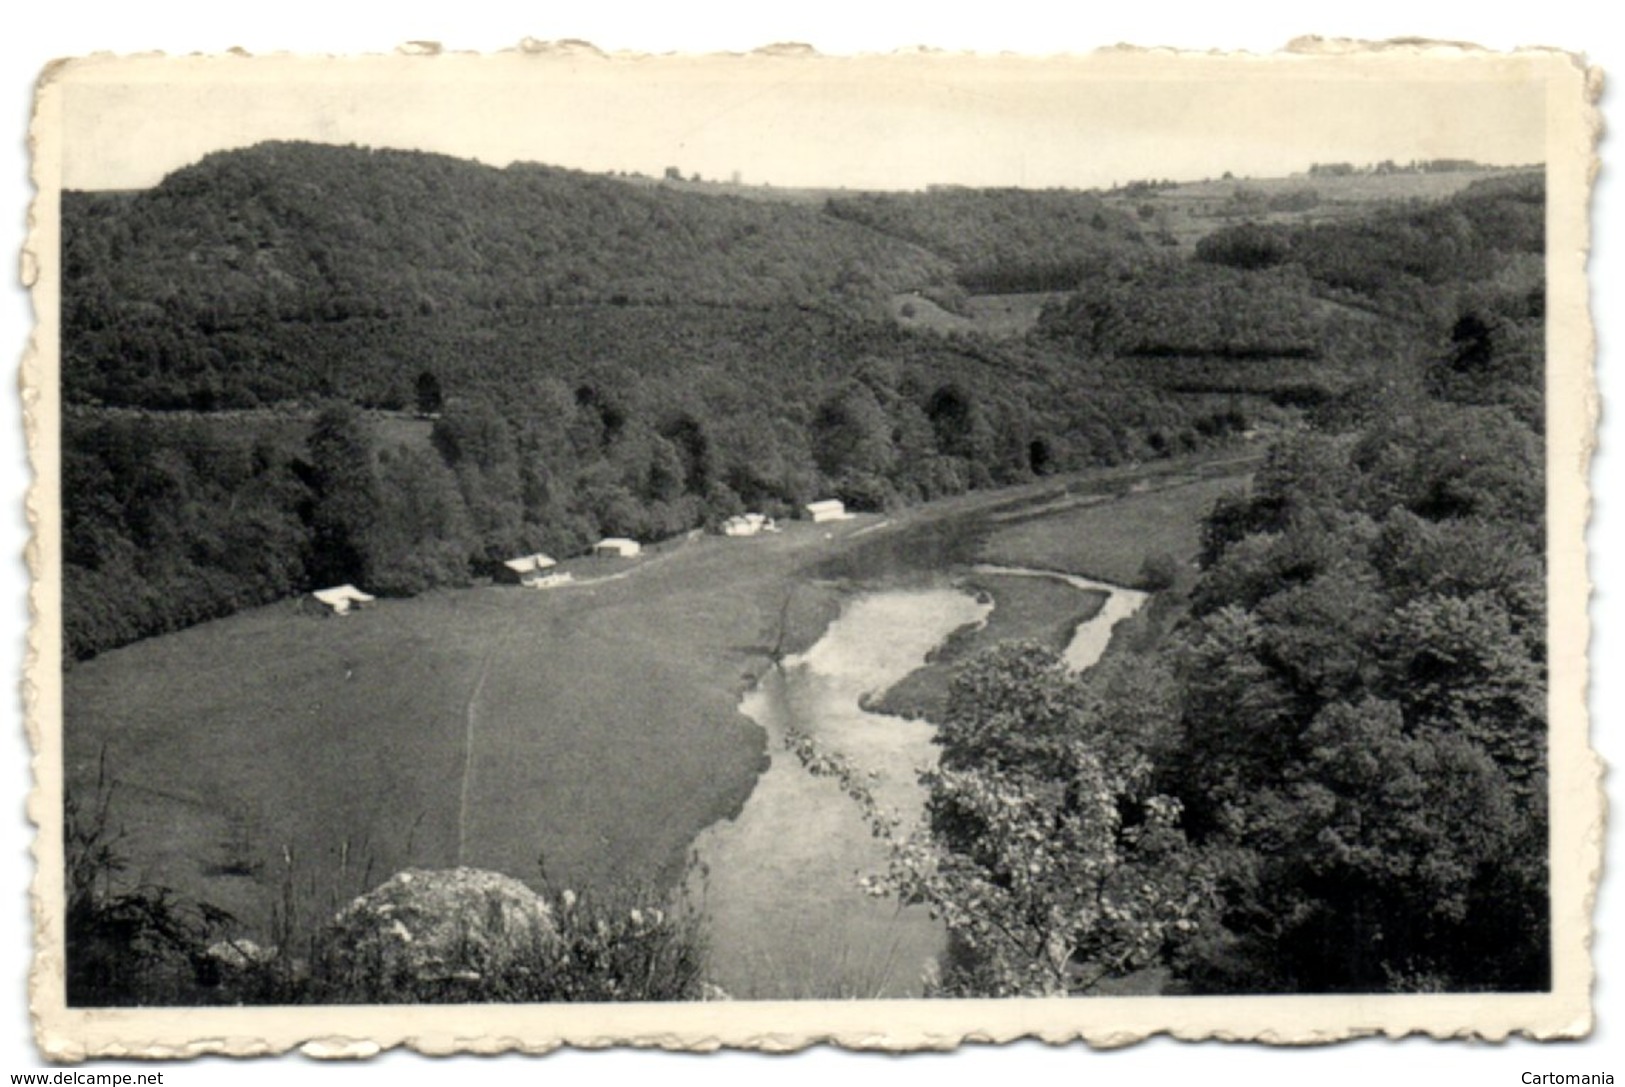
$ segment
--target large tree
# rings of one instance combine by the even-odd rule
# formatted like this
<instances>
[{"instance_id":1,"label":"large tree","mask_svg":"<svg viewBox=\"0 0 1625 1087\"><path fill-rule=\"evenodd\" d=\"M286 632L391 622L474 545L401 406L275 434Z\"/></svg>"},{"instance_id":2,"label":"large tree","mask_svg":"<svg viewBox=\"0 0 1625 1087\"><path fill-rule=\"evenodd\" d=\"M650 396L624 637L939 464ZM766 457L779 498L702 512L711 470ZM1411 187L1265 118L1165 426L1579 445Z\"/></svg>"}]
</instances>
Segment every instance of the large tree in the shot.
<instances>
[{"instance_id":1,"label":"large tree","mask_svg":"<svg viewBox=\"0 0 1625 1087\"><path fill-rule=\"evenodd\" d=\"M315 499L312 514L312 575L320 583L365 582L369 569L369 536L377 516L380 500L373 436L359 410L347 403L332 403L320 411L307 441Z\"/></svg>"},{"instance_id":2,"label":"large tree","mask_svg":"<svg viewBox=\"0 0 1625 1087\"><path fill-rule=\"evenodd\" d=\"M1179 801L1156 790L1153 772L1167 706L1151 687L1138 687L1149 716L1120 701L1127 690L1112 685L1137 684L1117 665L1083 679L1042 646L1021 643L997 648L969 665L954 682L942 733L942 765L922 778L929 790L927 829L895 841L888 873L871 882L874 890L927 906L946 923L956 951L942 978L945 991L957 995L1061 995L1094 992L1102 982L1156 966L1197 932L1210 907L1211 883L1203 860L1185 842Z\"/></svg>"}]
</instances>

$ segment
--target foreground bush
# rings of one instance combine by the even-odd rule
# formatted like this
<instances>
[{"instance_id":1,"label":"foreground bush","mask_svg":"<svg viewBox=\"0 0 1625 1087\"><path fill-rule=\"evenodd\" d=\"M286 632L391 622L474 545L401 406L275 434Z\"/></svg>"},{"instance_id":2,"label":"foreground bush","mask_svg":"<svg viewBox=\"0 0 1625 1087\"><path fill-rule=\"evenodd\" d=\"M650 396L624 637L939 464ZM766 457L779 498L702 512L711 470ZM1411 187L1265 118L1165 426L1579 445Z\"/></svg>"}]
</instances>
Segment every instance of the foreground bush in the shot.
<instances>
[{"instance_id":1,"label":"foreground bush","mask_svg":"<svg viewBox=\"0 0 1625 1087\"><path fill-rule=\"evenodd\" d=\"M132 1006L195 1001L197 965L227 916L205 905L185 902L164 888L129 884L122 877L125 865L117 849L118 835L108 819L114 788L103 779L91 804L81 804L70 798L65 807L64 832L66 859L66 987L68 1005Z\"/></svg>"},{"instance_id":2,"label":"foreground bush","mask_svg":"<svg viewBox=\"0 0 1625 1087\"><path fill-rule=\"evenodd\" d=\"M285 875L267 943L247 937L236 917L203 903L189 902L166 888L127 885L109 816L110 787L87 810L71 801L67 809L68 895L66 942L70 1007L225 1004L480 1003L675 1001L701 998L707 946L700 912L684 893L633 884L587 894L548 887L539 893L512 877L477 869L407 870L361 896L335 915L330 910L299 921L291 863Z\"/></svg>"}]
</instances>

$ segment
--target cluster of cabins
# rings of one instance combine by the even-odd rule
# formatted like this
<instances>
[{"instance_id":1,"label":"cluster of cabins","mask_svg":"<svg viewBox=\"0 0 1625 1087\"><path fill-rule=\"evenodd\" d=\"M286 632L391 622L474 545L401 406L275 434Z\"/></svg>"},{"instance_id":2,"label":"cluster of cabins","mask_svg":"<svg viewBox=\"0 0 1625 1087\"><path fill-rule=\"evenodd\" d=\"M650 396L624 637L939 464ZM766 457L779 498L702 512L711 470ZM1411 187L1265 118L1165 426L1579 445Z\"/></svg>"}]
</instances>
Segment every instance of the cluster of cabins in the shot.
<instances>
[{"instance_id":1,"label":"cluster of cabins","mask_svg":"<svg viewBox=\"0 0 1625 1087\"><path fill-rule=\"evenodd\" d=\"M736 537L753 536L763 532L778 532L779 528L773 519L762 514L752 512L731 517L722 523L721 530L724 535ZM852 515L846 511L843 502L834 498L810 503L804 507L809 519L814 523L820 523L849 519Z\"/></svg>"},{"instance_id":2,"label":"cluster of cabins","mask_svg":"<svg viewBox=\"0 0 1625 1087\"><path fill-rule=\"evenodd\" d=\"M513 558L501 564L496 573L496 581L536 588L549 588L568 583L574 579L570 572L557 570L557 561L541 552ZM343 615L373 602L375 597L347 584L313 592L310 597L326 614ZM721 526L722 534L732 537L747 537L780 530L773 519L759 513L747 513L728 518ZM606 537L592 546L591 553L594 557L631 558L641 554L641 546L636 540L620 537ZM811 522L820 523L851 518L841 501L832 499L810 503L805 508Z\"/></svg>"}]
</instances>

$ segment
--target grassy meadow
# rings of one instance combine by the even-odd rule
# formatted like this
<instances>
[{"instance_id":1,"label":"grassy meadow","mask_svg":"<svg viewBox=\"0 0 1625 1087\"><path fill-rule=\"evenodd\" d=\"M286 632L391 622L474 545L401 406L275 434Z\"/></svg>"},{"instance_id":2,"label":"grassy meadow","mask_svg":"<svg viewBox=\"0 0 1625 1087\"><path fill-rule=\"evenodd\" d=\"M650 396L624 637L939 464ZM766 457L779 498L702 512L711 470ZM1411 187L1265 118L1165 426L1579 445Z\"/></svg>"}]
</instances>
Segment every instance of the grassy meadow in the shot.
<instances>
[{"instance_id":1,"label":"grassy meadow","mask_svg":"<svg viewBox=\"0 0 1625 1087\"><path fill-rule=\"evenodd\" d=\"M941 333L978 333L998 339L1019 339L1034 329L1046 304L1064 297L1064 292L1035 291L1003 294L972 294L965 298L962 312L953 312L914 291L893 296L889 303L889 309L894 319L904 328L929 330Z\"/></svg>"},{"instance_id":2,"label":"grassy meadow","mask_svg":"<svg viewBox=\"0 0 1625 1087\"><path fill-rule=\"evenodd\" d=\"M1029 519L1014 518L1001 522L987 535L982 552L986 561L1011 566L1029 566L1079 575L1122 585L1134 585L1147 556L1164 552L1185 563L1195 557L1199 549L1201 519L1219 498L1243 489L1243 480L1232 476L1195 476L1159 481L1110 501L1086 502L1045 511Z\"/></svg>"},{"instance_id":3,"label":"grassy meadow","mask_svg":"<svg viewBox=\"0 0 1625 1087\"><path fill-rule=\"evenodd\" d=\"M288 601L112 651L67 672L66 735L69 788L83 795L93 784L102 752L116 782L114 810L134 879L175 888L253 919L274 897L289 850L299 887L325 905L407 866L476 865L532 878L543 855L551 879L581 886L627 875L673 874L698 829L737 809L748 793L764 754L760 730L736 712L738 693L765 665L785 613L788 649L810 640L825 619L819 591L799 591L784 608L786 573L827 544L823 532L798 527L778 536L745 541L710 538L656 552L640 563L585 562L580 586L548 592L487 586L389 601L343 618L317 618Z\"/></svg>"}]
</instances>

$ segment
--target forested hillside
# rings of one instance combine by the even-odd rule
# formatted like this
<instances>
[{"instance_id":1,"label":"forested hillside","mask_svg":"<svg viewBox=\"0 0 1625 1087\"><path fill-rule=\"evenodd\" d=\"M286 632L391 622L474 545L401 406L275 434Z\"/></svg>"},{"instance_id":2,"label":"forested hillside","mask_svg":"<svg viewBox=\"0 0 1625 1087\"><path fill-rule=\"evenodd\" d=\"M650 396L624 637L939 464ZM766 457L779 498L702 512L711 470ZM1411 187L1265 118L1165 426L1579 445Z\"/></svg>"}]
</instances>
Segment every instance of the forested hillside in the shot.
<instances>
[{"instance_id":1,"label":"forested hillside","mask_svg":"<svg viewBox=\"0 0 1625 1087\"><path fill-rule=\"evenodd\" d=\"M690 192L526 164L499 169L428 154L293 144L214 154L138 194L64 194L63 366L67 645L76 657L335 580L400 594L464 581L527 549L572 554L602 533L659 539L749 508L780 515L829 494L871 510L1052 473L1200 449L1258 425L1290 425L1301 407L1357 412L1368 387L1420 389L1429 354L1454 342L1465 365L1428 373L1437 391L1483 403L1506 399L1473 359L1516 370L1537 362L1539 176L1475 190L1445 204L1377 211L1365 220L1263 236L1237 225L1189 261L1150 251L1130 220L1087 193L952 190L830 199L823 208ZM997 340L897 328L886 305L897 293L1077 285L1027 339ZM1509 408L1533 423L1540 399L1522 384ZM407 412L433 418L414 438L387 420Z\"/></svg>"},{"instance_id":2,"label":"forested hillside","mask_svg":"<svg viewBox=\"0 0 1625 1087\"><path fill-rule=\"evenodd\" d=\"M1197 244L1193 260L1143 247L1112 250L1081 266L1076 291L1045 310L1039 331L1091 357L1114 360L1113 372L1176 392L1260 393L1307 405L1334 399L1360 388L1416 384L1425 370L1417 362L1430 356L1444 337L1476 341L1487 359L1489 339L1498 341L1497 366L1526 367L1540 360L1540 341L1528 334L1529 323L1542 317L1544 184L1540 173L1524 172L1475 182L1448 200L1376 206L1359 218L1281 227L1245 222L1220 227ZM1538 401L1527 400L1532 383L1516 384L1525 421L1537 425ZM1447 374L1434 374L1431 381L1456 381Z\"/></svg>"},{"instance_id":3,"label":"forested hillside","mask_svg":"<svg viewBox=\"0 0 1625 1087\"><path fill-rule=\"evenodd\" d=\"M1096 993L1102 983L1164 970L1175 992L1228 993L1534 991L1549 986L1547 631L1540 293L1483 294L1480 282L1461 295L1459 315L1419 361L1413 383L1366 383L1275 444L1248 494L1220 501L1206 519L1197 579L1187 594L1169 576L1147 622L1161 631L1115 642L1108 660L1080 677L1043 646L1001 646L959 673L938 736L942 767L928 775L930 832L902 843L879 887L938 909L958 943L943 985L954 996Z\"/></svg>"},{"instance_id":4,"label":"forested hillside","mask_svg":"<svg viewBox=\"0 0 1625 1087\"><path fill-rule=\"evenodd\" d=\"M242 407L315 393L401 406L409 388L397 355L401 343L436 328L472 350L489 323L511 331L512 316L550 307L630 306L758 308L790 304L861 316L888 292L946 281L947 263L913 246L802 208L636 187L592 175L526 164L499 170L441 156L299 144L268 144L212 155L133 198L72 194L64 204L67 345L64 374L72 398L159 408ZM544 331L501 336L516 350L533 350Z\"/></svg>"},{"instance_id":5,"label":"forested hillside","mask_svg":"<svg viewBox=\"0 0 1625 1087\"><path fill-rule=\"evenodd\" d=\"M1150 453L1149 436L1198 435L1191 422L1215 406L1169 404L1146 389L1106 379L1066 352L910 335L893 327L884 304L897 291L952 287L950 258L810 207L683 192L526 164L501 170L427 154L273 143L210 157L137 194L67 194L64 206L64 356L68 648L78 656L331 581L351 580L394 594L461 582L526 549L573 553L604 532L657 539L751 507L780 514L832 492L865 509ZM436 415L431 442L403 442L377 410Z\"/></svg>"},{"instance_id":6,"label":"forested hillside","mask_svg":"<svg viewBox=\"0 0 1625 1087\"><path fill-rule=\"evenodd\" d=\"M1126 214L1108 207L1093 193L1057 190L979 189L948 187L922 193L868 194L832 198L825 208L830 215L923 247L952 261L958 284L975 293L1063 290L1074 287L1099 254L1143 243L1137 226Z\"/></svg>"}]
</instances>

